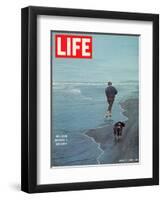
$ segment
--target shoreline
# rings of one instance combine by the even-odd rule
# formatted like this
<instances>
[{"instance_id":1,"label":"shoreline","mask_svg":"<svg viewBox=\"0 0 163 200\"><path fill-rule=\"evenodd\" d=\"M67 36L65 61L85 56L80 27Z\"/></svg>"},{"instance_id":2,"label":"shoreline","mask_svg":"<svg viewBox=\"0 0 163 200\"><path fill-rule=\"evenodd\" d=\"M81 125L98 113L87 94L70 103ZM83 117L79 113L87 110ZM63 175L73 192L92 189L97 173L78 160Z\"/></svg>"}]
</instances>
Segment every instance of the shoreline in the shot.
<instances>
[{"instance_id":1,"label":"shoreline","mask_svg":"<svg viewBox=\"0 0 163 200\"><path fill-rule=\"evenodd\" d=\"M121 139L117 142L114 138L113 131L113 124L111 125L109 124L102 127L91 129L84 133L87 137L91 138L98 146L98 148L103 152L98 156L97 160L98 164L110 164L125 163L138 162L139 160L139 147L138 126L138 99L134 98L131 98L124 101L125 102L120 102L120 107L121 105L123 115L124 115L128 118L125 122L126 125L123 130L123 134Z\"/></svg>"}]
</instances>

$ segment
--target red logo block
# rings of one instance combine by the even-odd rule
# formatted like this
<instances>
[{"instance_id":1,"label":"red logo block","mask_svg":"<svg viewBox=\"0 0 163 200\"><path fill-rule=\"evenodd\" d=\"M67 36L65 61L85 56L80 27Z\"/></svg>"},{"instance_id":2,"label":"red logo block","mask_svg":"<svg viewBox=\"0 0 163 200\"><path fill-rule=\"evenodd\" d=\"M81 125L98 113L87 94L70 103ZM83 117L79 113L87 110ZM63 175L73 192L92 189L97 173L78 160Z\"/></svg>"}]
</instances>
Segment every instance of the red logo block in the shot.
<instances>
[{"instance_id":1,"label":"red logo block","mask_svg":"<svg viewBox=\"0 0 163 200\"><path fill-rule=\"evenodd\" d=\"M92 58L92 37L90 36L73 35L63 34L58 34L56 35L55 36L55 56L58 58Z\"/></svg>"}]
</instances>

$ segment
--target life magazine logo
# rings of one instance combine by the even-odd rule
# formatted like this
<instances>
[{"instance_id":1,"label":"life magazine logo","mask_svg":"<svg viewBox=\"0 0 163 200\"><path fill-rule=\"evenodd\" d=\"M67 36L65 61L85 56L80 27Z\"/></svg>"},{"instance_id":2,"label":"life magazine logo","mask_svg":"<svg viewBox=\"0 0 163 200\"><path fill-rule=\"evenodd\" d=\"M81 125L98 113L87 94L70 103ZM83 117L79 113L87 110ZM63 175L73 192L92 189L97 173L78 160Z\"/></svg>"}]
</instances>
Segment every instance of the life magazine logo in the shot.
<instances>
[{"instance_id":1,"label":"life magazine logo","mask_svg":"<svg viewBox=\"0 0 163 200\"><path fill-rule=\"evenodd\" d=\"M75 35L61 34L56 34L55 37L55 57L58 58L82 58L91 59L92 57L92 36Z\"/></svg>"}]
</instances>

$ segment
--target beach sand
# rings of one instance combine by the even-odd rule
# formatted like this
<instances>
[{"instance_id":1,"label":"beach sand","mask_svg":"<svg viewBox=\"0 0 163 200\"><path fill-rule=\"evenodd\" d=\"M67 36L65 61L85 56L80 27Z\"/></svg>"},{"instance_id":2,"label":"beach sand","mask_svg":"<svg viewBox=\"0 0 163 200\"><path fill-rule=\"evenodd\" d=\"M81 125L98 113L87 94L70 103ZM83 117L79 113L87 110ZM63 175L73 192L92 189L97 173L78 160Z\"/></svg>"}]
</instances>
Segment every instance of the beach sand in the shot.
<instances>
[{"instance_id":1,"label":"beach sand","mask_svg":"<svg viewBox=\"0 0 163 200\"><path fill-rule=\"evenodd\" d=\"M107 125L104 127L93 129L88 130L85 134L93 139L100 147L102 151L101 155L98 158L98 163L103 164L127 163L139 162L139 131L138 127L139 127L138 121L139 123L138 112L139 109L138 104L138 99L129 99L119 105L124 109L123 114L129 119L125 122L125 126L123 129L123 135L121 139L119 141L115 140L113 133L113 124L111 125Z\"/></svg>"}]
</instances>

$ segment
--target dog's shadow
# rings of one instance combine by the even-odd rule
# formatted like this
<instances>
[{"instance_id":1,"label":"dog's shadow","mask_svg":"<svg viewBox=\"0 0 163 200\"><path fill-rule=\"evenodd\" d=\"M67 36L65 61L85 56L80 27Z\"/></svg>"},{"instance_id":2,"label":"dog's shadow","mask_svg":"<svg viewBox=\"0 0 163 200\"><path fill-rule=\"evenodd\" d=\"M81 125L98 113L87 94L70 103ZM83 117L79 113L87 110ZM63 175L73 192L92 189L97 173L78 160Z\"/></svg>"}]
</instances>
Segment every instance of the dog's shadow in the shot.
<instances>
[{"instance_id":1,"label":"dog's shadow","mask_svg":"<svg viewBox=\"0 0 163 200\"><path fill-rule=\"evenodd\" d=\"M119 137L118 139L114 136L113 135L114 138L113 139L114 145L117 145L123 142L123 138L124 139L122 135L120 139Z\"/></svg>"}]
</instances>

